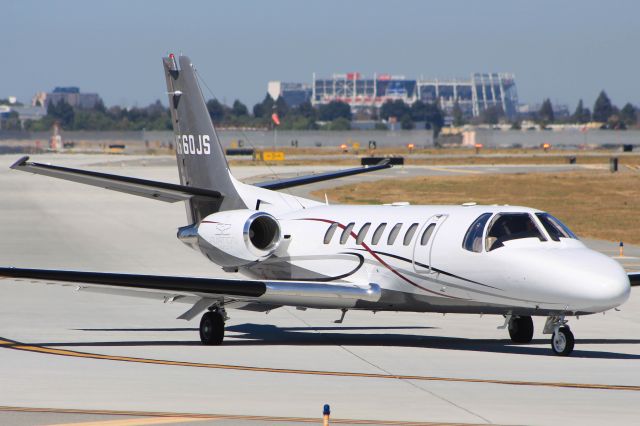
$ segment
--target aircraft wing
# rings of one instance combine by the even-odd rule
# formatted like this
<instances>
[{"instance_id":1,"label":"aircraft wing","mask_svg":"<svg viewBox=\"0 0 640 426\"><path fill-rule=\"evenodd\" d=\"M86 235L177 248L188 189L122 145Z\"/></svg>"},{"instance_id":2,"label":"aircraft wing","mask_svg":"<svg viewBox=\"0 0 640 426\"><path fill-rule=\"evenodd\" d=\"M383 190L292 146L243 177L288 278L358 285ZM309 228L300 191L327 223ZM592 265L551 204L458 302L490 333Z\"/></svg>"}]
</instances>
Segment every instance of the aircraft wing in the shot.
<instances>
[{"instance_id":1,"label":"aircraft wing","mask_svg":"<svg viewBox=\"0 0 640 426\"><path fill-rule=\"evenodd\" d=\"M223 196L221 192L194 187L167 183L97 172L76 169L32 162L28 162L29 156L24 156L12 165L12 169L34 173L104 188L125 193L172 203L174 202L187 200L192 197L198 197L222 201Z\"/></svg>"},{"instance_id":2,"label":"aircraft wing","mask_svg":"<svg viewBox=\"0 0 640 426\"><path fill-rule=\"evenodd\" d=\"M373 166L367 166L323 173L314 174L296 177L277 180L262 182L253 185L270 190L277 190L329 180L364 173L387 169L392 167L388 160L383 160L381 163Z\"/></svg>"},{"instance_id":3,"label":"aircraft wing","mask_svg":"<svg viewBox=\"0 0 640 426\"><path fill-rule=\"evenodd\" d=\"M640 272L634 272L628 274L631 286L640 286Z\"/></svg>"},{"instance_id":4,"label":"aircraft wing","mask_svg":"<svg viewBox=\"0 0 640 426\"><path fill-rule=\"evenodd\" d=\"M172 301L177 300L193 303L193 307L178 318L191 319L215 303L241 302L260 303L272 306L293 306L327 308L351 308L359 301L377 302L382 294L378 284L368 284L358 285L350 283L332 284L312 282L277 281L241 279L207 278L109 273L76 271L33 269L9 268L0 268L0 277L19 279L34 282L70 284L79 290L87 288L104 293L146 297L153 295Z\"/></svg>"}]
</instances>

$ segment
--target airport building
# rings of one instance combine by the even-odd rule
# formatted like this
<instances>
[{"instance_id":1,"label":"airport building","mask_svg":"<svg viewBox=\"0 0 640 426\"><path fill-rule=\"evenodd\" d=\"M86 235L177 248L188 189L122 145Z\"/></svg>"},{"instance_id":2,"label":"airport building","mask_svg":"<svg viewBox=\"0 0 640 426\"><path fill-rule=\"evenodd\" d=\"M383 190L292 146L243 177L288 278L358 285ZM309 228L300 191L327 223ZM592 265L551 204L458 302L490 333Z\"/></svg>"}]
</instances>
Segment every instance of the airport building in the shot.
<instances>
[{"instance_id":1,"label":"airport building","mask_svg":"<svg viewBox=\"0 0 640 426\"><path fill-rule=\"evenodd\" d=\"M96 93L82 93L78 87L57 87L51 92L39 92L32 98L32 105L36 106L40 105L46 107L51 103L56 105L63 100L74 108L87 109L93 109L101 100L100 96Z\"/></svg>"},{"instance_id":2,"label":"airport building","mask_svg":"<svg viewBox=\"0 0 640 426\"><path fill-rule=\"evenodd\" d=\"M268 92L272 98L282 97L289 107L295 107L303 103L311 100L312 91L310 85L303 83L290 83L278 81L270 81L268 84Z\"/></svg>"},{"instance_id":3,"label":"airport building","mask_svg":"<svg viewBox=\"0 0 640 426\"><path fill-rule=\"evenodd\" d=\"M327 78L314 76L311 86L300 83L269 82L269 88L279 87L278 92L290 106L294 106L308 99L315 105L327 104L332 101L339 101L347 103L356 111L374 108L378 108L388 100L401 100L408 104L420 101L431 103L436 101L444 111L451 113L456 102L466 117L478 117L486 108L496 107L501 108L507 117L512 118L517 114L518 100L514 74L505 73L474 73L467 79L407 79L404 75L375 74L370 78L356 72L351 73L335 74ZM295 99L294 103L289 103L288 99Z\"/></svg>"}]
</instances>

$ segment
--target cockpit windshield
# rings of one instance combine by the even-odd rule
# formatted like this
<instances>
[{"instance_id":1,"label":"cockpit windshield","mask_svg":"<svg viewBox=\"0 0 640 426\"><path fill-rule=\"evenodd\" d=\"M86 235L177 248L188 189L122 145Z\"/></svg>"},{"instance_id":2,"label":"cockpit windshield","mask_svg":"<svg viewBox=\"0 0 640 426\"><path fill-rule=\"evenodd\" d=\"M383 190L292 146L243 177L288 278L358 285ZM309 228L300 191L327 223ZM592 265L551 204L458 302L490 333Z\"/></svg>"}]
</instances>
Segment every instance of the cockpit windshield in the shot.
<instances>
[{"instance_id":1,"label":"cockpit windshield","mask_svg":"<svg viewBox=\"0 0 640 426\"><path fill-rule=\"evenodd\" d=\"M527 213L501 213L496 215L490 224L487 234L486 241L487 251L491 251L496 249L502 247L504 242L517 239L532 238L537 238L541 241L546 241L546 239L536 225L532 217Z\"/></svg>"},{"instance_id":2,"label":"cockpit windshield","mask_svg":"<svg viewBox=\"0 0 640 426\"><path fill-rule=\"evenodd\" d=\"M578 239L576 235L565 225L559 220L551 215L547 213L536 213L537 218L538 218L553 241L560 241L560 238Z\"/></svg>"}]
</instances>

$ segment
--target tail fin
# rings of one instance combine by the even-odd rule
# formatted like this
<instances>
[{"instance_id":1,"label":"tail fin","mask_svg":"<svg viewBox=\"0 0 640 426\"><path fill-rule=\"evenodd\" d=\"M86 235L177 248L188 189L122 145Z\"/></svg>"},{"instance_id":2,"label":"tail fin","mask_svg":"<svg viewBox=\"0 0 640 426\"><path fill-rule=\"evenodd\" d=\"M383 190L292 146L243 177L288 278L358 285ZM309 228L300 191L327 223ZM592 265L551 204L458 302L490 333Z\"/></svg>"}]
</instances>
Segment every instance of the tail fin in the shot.
<instances>
[{"instance_id":1,"label":"tail fin","mask_svg":"<svg viewBox=\"0 0 640 426\"><path fill-rule=\"evenodd\" d=\"M177 160L181 184L187 186L193 186L221 192L224 197L221 204L210 200L193 198L186 202L188 219L190 224L198 222L208 215L217 211L247 208L235 189L224 153L210 117L197 79L193 65L188 57L180 56L177 61L174 55L163 58L164 69L167 85L172 122L174 130Z\"/></svg>"}]
</instances>

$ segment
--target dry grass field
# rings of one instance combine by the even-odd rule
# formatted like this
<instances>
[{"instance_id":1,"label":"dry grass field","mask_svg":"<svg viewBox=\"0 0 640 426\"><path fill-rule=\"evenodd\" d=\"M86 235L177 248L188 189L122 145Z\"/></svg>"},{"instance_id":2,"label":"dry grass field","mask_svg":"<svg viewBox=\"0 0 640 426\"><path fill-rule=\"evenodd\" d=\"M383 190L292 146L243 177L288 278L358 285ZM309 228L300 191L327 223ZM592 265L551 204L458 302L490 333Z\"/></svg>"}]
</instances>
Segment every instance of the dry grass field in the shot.
<instances>
[{"instance_id":1,"label":"dry grass field","mask_svg":"<svg viewBox=\"0 0 640 426\"><path fill-rule=\"evenodd\" d=\"M414 204L458 204L472 201L481 204L504 204L528 206L551 212L569 225L579 236L606 240L640 244L640 172L625 170L616 174L605 171L589 171L543 174L441 176L383 180L344 186L328 191L329 199L335 203L360 204L373 204L408 201ZM324 191L313 194L319 198L324 198Z\"/></svg>"}]
</instances>

